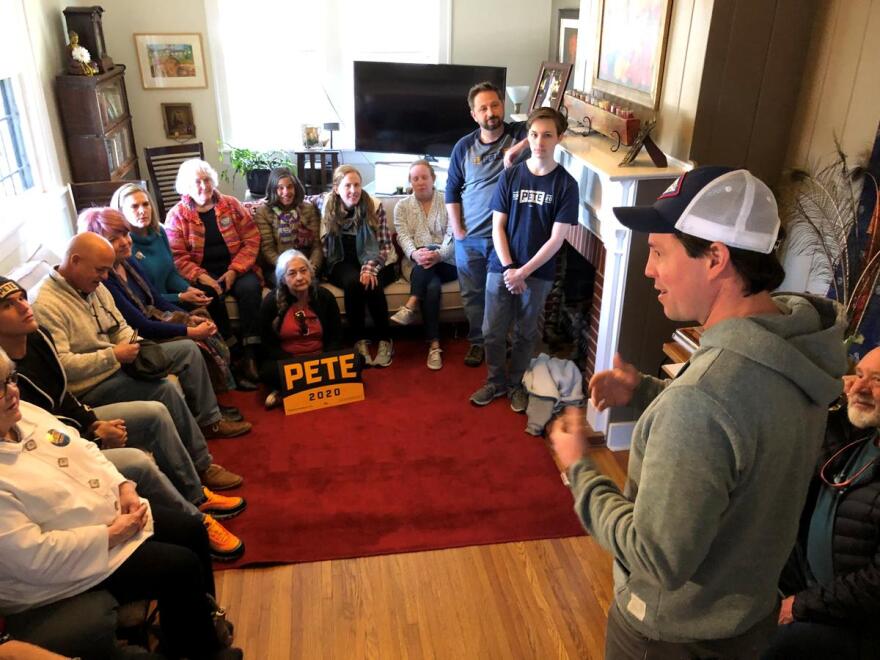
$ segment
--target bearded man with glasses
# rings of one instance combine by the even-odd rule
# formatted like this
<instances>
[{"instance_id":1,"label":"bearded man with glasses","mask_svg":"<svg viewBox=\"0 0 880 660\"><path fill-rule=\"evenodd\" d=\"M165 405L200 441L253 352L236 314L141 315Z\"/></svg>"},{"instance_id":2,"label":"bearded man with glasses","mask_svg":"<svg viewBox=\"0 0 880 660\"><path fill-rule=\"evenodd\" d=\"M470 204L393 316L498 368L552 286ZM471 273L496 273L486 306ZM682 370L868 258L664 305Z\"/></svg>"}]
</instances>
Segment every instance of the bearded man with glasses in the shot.
<instances>
[{"instance_id":1,"label":"bearded man with glasses","mask_svg":"<svg viewBox=\"0 0 880 660\"><path fill-rule=\"evenodd\" d=\"M845 406L830 415L825 442L802 520L798 543L783 573L780 586L784 597L777 632L763 659L798 658L808 660L815 658L855 659L880 657L880 637L874 624L880 611L880 445L880 351L880 347L867 353L857 365L856 374L844 377Z\"/></svg>"}]
</instances>

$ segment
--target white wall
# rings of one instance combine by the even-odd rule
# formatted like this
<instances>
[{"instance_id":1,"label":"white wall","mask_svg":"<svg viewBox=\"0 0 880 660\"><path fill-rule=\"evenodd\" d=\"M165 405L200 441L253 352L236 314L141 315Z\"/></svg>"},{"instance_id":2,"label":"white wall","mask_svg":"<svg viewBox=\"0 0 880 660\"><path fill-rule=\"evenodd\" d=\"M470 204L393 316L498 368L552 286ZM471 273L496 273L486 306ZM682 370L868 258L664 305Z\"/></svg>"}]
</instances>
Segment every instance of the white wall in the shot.
<instances>
[{"instance_id":1,"label":"white wall","mask_svg":"<svg viewBox=\"0 0 880 660\"><path fill-rule=\"evenodd\" d=\"M66 39L64 18L62 12L65 7L78 4L64 0L25 0L24 4L35 65L42 84L52 131L51 139L55 146L55 151L58 156L56 164L59 180L51 183L60 184L70 181L70 171L65 150L63 134L54 93L54 78L64 70L64 58Z\"/></svg>"},{"instance_id":2,"label":"white wall","mask_svg":"<svg viewBox=\"0 0 880 660\"><path fill-rule=\"evenodd\" d=\"M206 160L219 167L217 141L220 137L211 59L209 53L209 40L204 3L191 0L151 0L147 2L132 2L128 0L102 0L101 5L104 9L104 32L108 52L116 64L126 64L126 81L135 140L141 160L142 176L146 178L147 174L143 161L143 148L177 144L165 137L161 109L161 103L192 103L197 139L205 145ZM192 89L144 89L141 81L133 35L135 33L200 33L206 62L208 84L206 88Z\"/></svg>"},{"instance_id":3,"label":"white wall","mask_svg":"<svg viewBox=\"0 0 880 660\"><path fill-rule=\"evenodd\" d=\"M551 0L453 0L451 64L507 66L507 85L534 85L542 61L546 61L551 30ZM513 108L507 99L507 112Z\"/></svg>"}]
</instances>

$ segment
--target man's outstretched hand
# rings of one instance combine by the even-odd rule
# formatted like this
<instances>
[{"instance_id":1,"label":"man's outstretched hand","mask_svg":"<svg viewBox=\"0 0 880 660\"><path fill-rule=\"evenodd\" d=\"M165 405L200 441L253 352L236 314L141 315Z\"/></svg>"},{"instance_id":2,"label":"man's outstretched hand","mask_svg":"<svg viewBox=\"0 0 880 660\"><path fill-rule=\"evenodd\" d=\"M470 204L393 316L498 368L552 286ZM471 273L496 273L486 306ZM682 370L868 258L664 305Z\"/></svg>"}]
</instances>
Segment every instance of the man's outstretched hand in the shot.
<instances>
[{"instance_id":1,"label":"man's outstretched hand","mask_svg":"<svg viewBox=\"0 0 880 660\"><path fill-rule=\"evenodd\" d=\"M625 406L629 404L635 391L641 380L641 375L633 365L624 361L619 354L615 354L613 361L613 369L604 371L594 374L589 383L590 400L595 408L601 412L609 407Z\"/></svg>"},{"instance_id":2,"label":"man's outstretched hand","mask_svg":"<svg viewBox=\"0 0 880 660\"><path fill-rule=\"evenodd\" d=\"M561 465L566 470L573 464L580 460L584 453L585 443L584 409L570 406L565 409L564 413L555 419L550 428L549 438Z\"/></svg>"}]
</instances>

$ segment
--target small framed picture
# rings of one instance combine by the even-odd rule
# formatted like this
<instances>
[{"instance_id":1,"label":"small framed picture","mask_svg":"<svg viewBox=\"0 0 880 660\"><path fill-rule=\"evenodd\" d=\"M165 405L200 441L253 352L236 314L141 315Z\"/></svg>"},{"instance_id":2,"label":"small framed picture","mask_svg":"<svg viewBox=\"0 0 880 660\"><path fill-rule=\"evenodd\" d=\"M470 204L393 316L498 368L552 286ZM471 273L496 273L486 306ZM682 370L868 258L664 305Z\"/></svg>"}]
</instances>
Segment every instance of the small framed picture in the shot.
<instances>
[{"instance_id":1,"label":"small framed picture","mask_svg":"<svg viewBox=\"0 0 880 660\"><path fill-rule=\"evenodd\" d=\"M196 134L193 116L192 105L189 103L162 103L161 106L164 126L166 137L170 139L188 139L195 138Z\"/></svg>"},{"instance_id":2,"label":"small framed picture","mask_svg":"<svg viewBox=\"0 0 880 660\"><path fill-rule=\"evenodd\" d=\"M143 87L147 89L188 88L200 88L207 87L205 65L200 33L178 33L176 34L134 34L135 44Z\"/></svg>"},{"instance_id":3,"label":"small framed picture","mask_svg":"<svg viewBox=\"0 0 880 660\"><path fill-rule=\"evenodd\" d=\"M550 107L558 111L571 74L573 65L569 63L543 62L540 69L534 88L534 94L529 109L530 113L540 107Z\"/></svg>"}]
</instances>

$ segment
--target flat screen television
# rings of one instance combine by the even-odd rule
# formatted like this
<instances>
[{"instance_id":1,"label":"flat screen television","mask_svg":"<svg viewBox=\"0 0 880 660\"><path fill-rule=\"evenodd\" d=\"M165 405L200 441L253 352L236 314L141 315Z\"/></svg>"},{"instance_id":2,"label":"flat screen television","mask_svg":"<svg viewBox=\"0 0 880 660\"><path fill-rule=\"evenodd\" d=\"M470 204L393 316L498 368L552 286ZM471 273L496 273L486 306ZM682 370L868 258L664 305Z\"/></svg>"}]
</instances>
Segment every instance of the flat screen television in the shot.
<instances>
[{"instance_id":1,"label":"flat screen television","mask_svg":"<svg viewBox=\"0 0 880 660\"><path fill-rule=\"evenodd\" d=\"M467 93L474 84L487 80L493 82L504 94L506 79L506 67L376 62L354 61L355 139L356 151L427 155L448 158L457 140L477 127L470 115L467 102Z\"/></svg>"}]
</instances>

